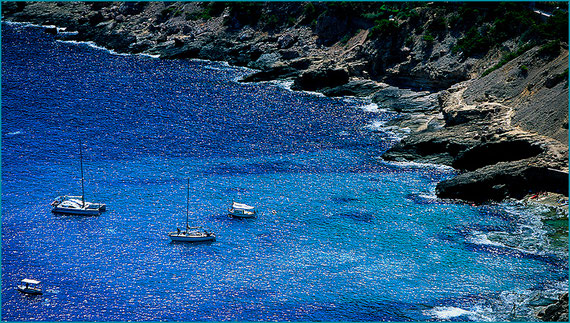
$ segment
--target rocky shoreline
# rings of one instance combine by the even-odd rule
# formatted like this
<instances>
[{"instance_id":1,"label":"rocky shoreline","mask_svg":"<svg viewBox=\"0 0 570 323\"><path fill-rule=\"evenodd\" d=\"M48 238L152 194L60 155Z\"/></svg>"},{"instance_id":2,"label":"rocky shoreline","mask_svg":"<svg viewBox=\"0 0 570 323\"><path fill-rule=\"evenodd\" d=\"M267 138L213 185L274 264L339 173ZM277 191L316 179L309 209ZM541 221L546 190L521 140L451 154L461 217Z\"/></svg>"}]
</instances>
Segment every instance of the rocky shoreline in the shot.
<instances>
[{"instance_id":1,"label":"rocky shoreline","mask_svg":"<svg viewBox=\"0 0 570 323\"><path fill-rule=\"evenodd\" d=\"M559 297L558 301L544 308L537 314L538 318L542 319L543 321L556 322L568 322L568 310L569 306L568 299L568 293L564 293Z\"/></svg>"},{"instance_id":2,"label":"rocky shoreline","mask_svg":"<svg viewBox=\"0 0 570 323\"><path fill-rule=\"evenodd\" d=\"M67 40L88 40L121 53L146 53L167 59L180 58L197 58L226 61L230 64L255 68L260 71L245 78L244 82L283 79L293 80L293 90L317 91L329 96L367 96L380 105L401 112L405 117L392 122L394 126L408 127L412 134L382 156L385 160L429 162L450 165L462 172L457 177L437 184L437 195L443 198L459 199L479 203L515 198L541 191L549 191L568 195L568 43L556 44L554 51L545 55L541 46L535 46L484 77L482 71L500 60L500 49L491 49L485 55L472 57L453 53L453 44L461 42L461 35L451 29L449 25L443 26L433 41L426 41L426 34L416 35L421 28L428 28L449 11L436 7L418 7L410 11L418 22L407 16L386 20L400 25L397 35L410 34L404 42L386 34L381 42L369 35L375 31L363 17L352 21L340 17L342 8L330 6L316 18L311 16L310 6L291 3L252 5L236 5L193 3L95 2L91 3L9 2L3 4L3 15L7 20L30 22L43 25L56 25L74 33L58 33L55 29L48 30ZM514 38L503 42L503 48L513 46ZM414 82L414 90L401 88ZM313 18L312 25L302 23Z\"/></svg>"},{"instance_id":3,"label":"rocky shoreline","mask_svg":"<svg viewBox=\"0 0 570 323\"><path fill-rule=\"evenodd\" d=\"M553 192L568 197L568 42L558 42L550 46L529 42L522 48L523 35L515 34L475 56L455 50L470 32L468 26L478 22L482 29L491 27L490 23L469 21L469 9L456 4L382 7L375 3L362 4L357 9L324 3L249 3L104 2L3 2L2 7L3 19L66 28L62 34L56 27L45 30L64 40L90 41L120 53L156 55L164 59L196 58L225 61L233 65L252 67L259 71L241 81L248 82L285 79L292 80L294 90L318 91L328 96L353 96L368 97L380 106L400 112L402 117L391 122L391 126L409 129L410 134L382 156L385 160L426 162L448 165L460 171L458 176L438 183L436 192L439 197L482 203L526 196L539 192ZM542 311L539 317L545 320L558 320L568 316L567 293L565 303ZM379 20L360 14L357 10L367 10L383 19ZM504 62L505 52L520 51L518 56ZM457 17L455 11L465 13Z\"/></svg>"}]
</instances>

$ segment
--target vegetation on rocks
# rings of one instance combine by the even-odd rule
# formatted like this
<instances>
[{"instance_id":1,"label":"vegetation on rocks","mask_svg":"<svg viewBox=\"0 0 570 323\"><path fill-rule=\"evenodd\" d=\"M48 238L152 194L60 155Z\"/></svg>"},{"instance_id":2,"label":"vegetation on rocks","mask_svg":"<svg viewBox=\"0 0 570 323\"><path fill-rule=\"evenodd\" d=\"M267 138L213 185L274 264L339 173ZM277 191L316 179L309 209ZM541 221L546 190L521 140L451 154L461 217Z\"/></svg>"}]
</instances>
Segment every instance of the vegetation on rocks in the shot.
<instances>
[{"instance_id":1,"label":"vegetation on rocks","mask_svg":"<svg viewBox=\"0 0 570 323\"><path fill-rule=\"evenodd\" d=\"M507 63L525 52L533 47L530 43L519 48L514 52L509 52L503 55L501 59L497 64L490 68L484 71L481 75L482 77L487 75L492 72L500 68Z\"/></svg>"}]
</instances>

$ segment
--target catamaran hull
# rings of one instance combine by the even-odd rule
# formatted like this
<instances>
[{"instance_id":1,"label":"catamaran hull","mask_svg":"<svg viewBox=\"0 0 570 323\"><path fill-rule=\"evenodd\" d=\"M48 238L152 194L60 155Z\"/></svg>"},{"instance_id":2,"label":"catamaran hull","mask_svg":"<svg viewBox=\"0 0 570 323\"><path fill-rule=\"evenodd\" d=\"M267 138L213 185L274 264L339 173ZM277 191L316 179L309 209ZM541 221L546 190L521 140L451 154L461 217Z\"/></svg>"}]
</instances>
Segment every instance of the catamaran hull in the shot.
<instances>
[{"instance_id":1,"label":"catamaran hull","mask_svg":"<svg viewBox=\"0 0 570 323\"><path fill-rule=\"evenodd\" d=\"M98 209L82 209L62 208L54 207L51 212L58 214L77 215L94 216L98 216L100 215L102 211Z\"/></svg>"}]
</instances>

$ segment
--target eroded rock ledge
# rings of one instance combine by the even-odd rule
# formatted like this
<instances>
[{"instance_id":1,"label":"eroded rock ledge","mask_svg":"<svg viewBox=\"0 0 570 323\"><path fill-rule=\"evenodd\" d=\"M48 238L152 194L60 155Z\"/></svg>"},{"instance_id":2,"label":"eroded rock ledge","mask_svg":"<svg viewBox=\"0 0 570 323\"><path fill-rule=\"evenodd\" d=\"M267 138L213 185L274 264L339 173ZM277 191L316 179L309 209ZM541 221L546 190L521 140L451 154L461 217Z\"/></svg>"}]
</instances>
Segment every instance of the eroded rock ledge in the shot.
<instances>
[{"instance_id":1,"label":"eroded rock ledge","mask_svg":"<svg viewBox=\"0 0 570 323\"><path fill-rule=\"evenodd\" d=\"M546 58L540 55L540 50L535 48L497 70L484 77L458 84L440 93L439 102L445 123L444 127L436 130L414 133L383 155L386 160L411 160L445 164L464 171L456 177L439 183L436 190L439 197L481 202L492 200L499 201L508 197L521 198L530 193L544 191L557 192L568 196L568 159L567 126L568 114L563 111L568 105L568 81L561 82L554 86L548 83L546 75L561 73L567 68L568 50L562 50L557 58ZM543 120L558 113L556 117L565 120L561 125ZM520 73L521 66L531 66L532 74Z\"/></svg>"}]
</instances>

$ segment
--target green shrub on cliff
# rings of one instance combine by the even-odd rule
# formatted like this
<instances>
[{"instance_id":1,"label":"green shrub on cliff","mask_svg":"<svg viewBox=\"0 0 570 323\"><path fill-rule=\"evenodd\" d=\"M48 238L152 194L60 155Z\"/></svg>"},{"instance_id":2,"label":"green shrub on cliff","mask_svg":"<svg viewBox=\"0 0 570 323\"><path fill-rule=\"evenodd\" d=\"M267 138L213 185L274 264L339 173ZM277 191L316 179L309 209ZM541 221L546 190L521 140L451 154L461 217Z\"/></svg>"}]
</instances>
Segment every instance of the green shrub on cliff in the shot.
<instances>
[{"instance_id":1,"label":"green shrub on cliff","mask_svg":"<svg viewBox=\"0 0 570 323\"><path fill-rule=\"evenodd\" d=\"M560 40L553 40L541 46L538 53L544 56L557 56L560 52Z\"/></svg>"},{"instance_id":2,"label":"green shrub on cliff","mask_svg":"<svg viewBox=\"0 0 570 323\"><path fill-rule=\"evenodd\" d=\"M387 17L386 16L386 13L382 11L376 11L378 12L367 13L363 13L362 16L363 18L371 20L376 20Z\"/></svg>"},{"instance_id":3,"label":"green shrub on cliff","mask_svg":"<svg viewBox=\"0 0 570 323\"><path fill-rule=\"evenodd\" d=\"M465 4L458 10L458 14L453 16L453 23L449 23L456 29L461 29L461 26L470 26L468 30L452 50L456 53L463 52L465 56L471 56L475 54L484 54L491 48L509 39L518 38L525 42L531 41L538 45L553 40L568 40L568 12L561 10L555 10L548 18L544 19L546 15L535 11L525 3L501 2L503 3L488 3L477 5L478 9L474 9L471 5ZM565 6L563 3L552 3L551 5Z\"/></svg>"},{"instance_id":4,"label":"green shrub on cliff","mask_svg":"<svg viewBox=\"0 0 570 323\"><path fill-rule=\"evenodd\" d=\"M261 20L265 25L270 26L274 26L278 24L279 22L279 17L276 15L273 14L269 15L265 15L261 16L260 22Z\"/></svg>"},{"instance_id":5,"label":"green shrub on cliff","mask_svg":"<svg viewBox=\"0 0 570 323\"><path fill-rule=\"evenodd\" d=\"M351 33L348 33L344 35L339 41L339 43L343 45L347 44L347 42L351 39L352 35Z\"/></svg>"},{"instance_id":6,"label":"green shrub on cliff","mask_svg":"<svg viewBox=\"0 0 570 323\"><path fill-rule=\"evenodd\" d=\"M399 13L395 16L400 19L404 19L409 18L413 20L419 18L419 15L417 11L413 8L406 7L399 11Z\"/></svg>"},{"instance_id":7,"label":"green shrub on cliff","mask_svg":"<svg viewBox=\"0 0 570 323\"><path fill-rule=\"evenodd\" d=\"M312 2L308 2L304 4L303 10L303 14L301 14L305 17L300 22L301 24L310 25L312 26L317 24L316 23L317 17L322 13Z\"/></svg>"},{"instance_id":8,"label":"green shrub on cliff","mask_svg":"<svg viewBox=\"0 0 570 323\"><path fill-rule=\"evenodd\" d=\"M456 45L452 49L453 53L463 52L465 56L470 56L476 53L485 52L489 49L490 45L488 40L483 34L477 27L473 26L467 33L465 36L458 40Z\"/></svg>"},{"instance_id":9,"label":"green shrub on cliff","mask_svg":"<svg viewBox=\"0 0 570 323\"><path fill-rule=\"evenodd\" d=\"M431 21L427 27L427 30L431 33L436 33L444 31L447 29L447 19L444 17L440 16L435 18Z\"/></svg>"},{"instance_id":10,"label":"green shrub on cliff","mask_svg":"<svg viewBox=\"0 0 570 323\"><path fill-rule=\"evenodd\" d=\"M428 30L423 36L422 38L425 42L430 43L432 43L435 39L431 33L430 34Z\"/></svg>"},{"instance_id":11,"label":"green shrub on cliff","mask_svg":"<svg viewBox=\"0 0 570 323\"><path fill-rule=\"evenodd\" d=\"M519 56L533 47L533 46L532 42L521 47L514 52L510 52L506 54L504 54L500 61L497 64L490 68L484 71L481 76L485 76L501 67L510 61ZM521 68L522 72L529 71L527 67L523 65Z\"/></svg>"},{"instance_id":12,"label":"green shrub on cliff","mask_svg":"<svg viewBox=\"0 0 570 323\"><path fill-rule=\"evenodd\" d=\"M567 41L569 36L568 32L569 18L568 13L561 10L555 10L552 16L548 19L544 25L543 29L544 33L552 39L558 39L563 41Z\"/></svg>"},{"instance_id":13,"label":"green shrub on cliff","mask_svg":"<svg viewBox=\"0 0 570 323\"><path fill-rule=\"evenodd\" d=\"M376 20L375 22L375 26L371 28L370 32L368 37L374 39L380 37L380 36L393 35L397 33L399 28L399 24L395 20L383 19L381 20Z\"/></svg>"},{"instance_id":14,"label":"green shrub on cliff","mask_svg":"<svg viewBox=\"0 0 570 323\"><path fill-rule=\"evenodd\" d=\"M189 13L186 14L186 20L196 20L200 19L207 20L213 17L218 16L224 11L225 7L225 3L221 2L211 2L207 3L201 3L202 10Z\"/></svg>"},{"instance_id":15,"label":"green shrub on cliff","mask_svg":"<svg viewBox=\"0 0 570 323\"><path fill-rule=\"evenodd\" d=\"M262 11L264 7L264 4L260 2L229 2L227 4L230 10L230 15L237 20L240 24L245 25L254 25L258 22L262 15Z\"/></svg>"}]
</instances>

